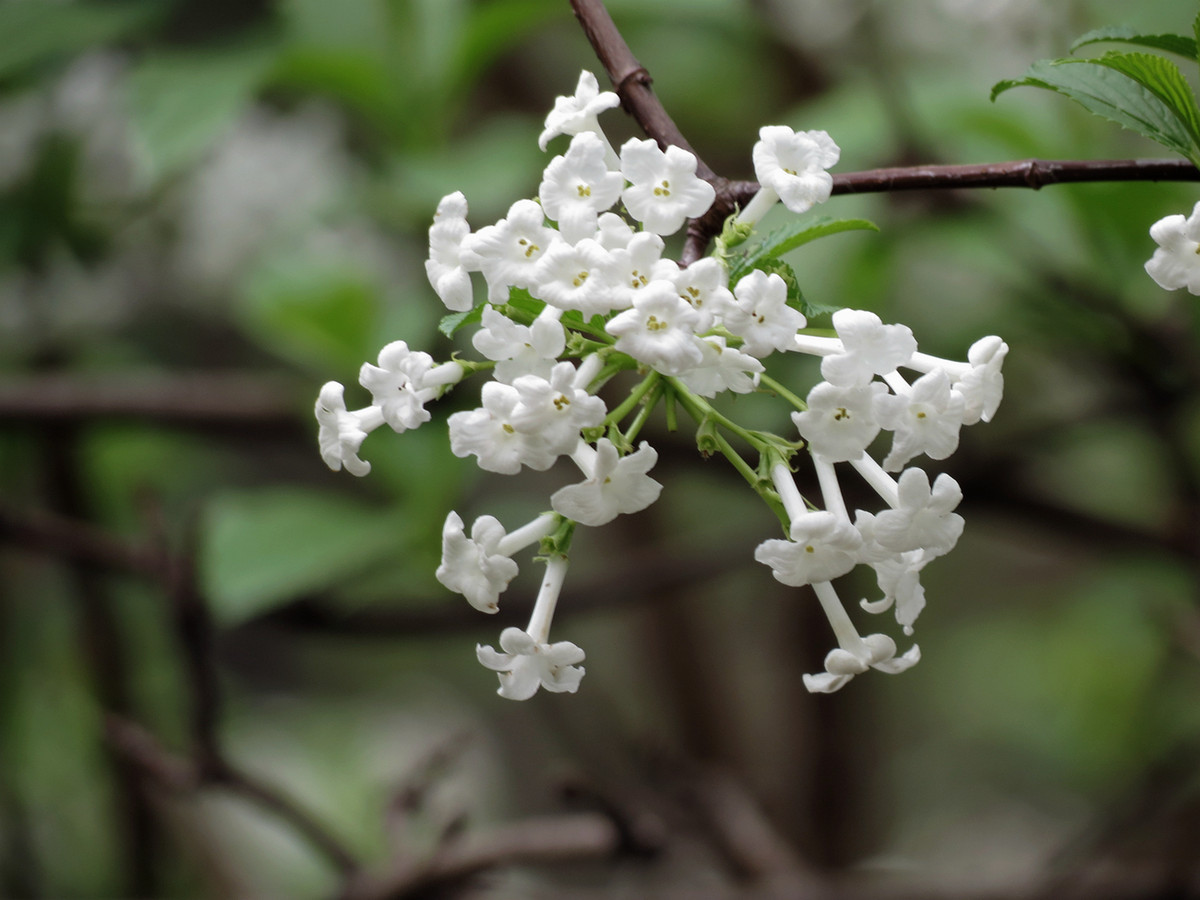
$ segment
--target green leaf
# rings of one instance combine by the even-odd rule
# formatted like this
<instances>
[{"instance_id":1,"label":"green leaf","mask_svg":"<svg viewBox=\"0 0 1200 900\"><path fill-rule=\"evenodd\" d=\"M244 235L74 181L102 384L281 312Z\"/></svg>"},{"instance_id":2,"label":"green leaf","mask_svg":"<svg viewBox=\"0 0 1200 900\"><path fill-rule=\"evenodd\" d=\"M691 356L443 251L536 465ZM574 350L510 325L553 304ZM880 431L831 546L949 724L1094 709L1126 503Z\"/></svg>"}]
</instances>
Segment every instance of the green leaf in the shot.
<instances>
[{"instance_id":1,"label":"green leaf","mask_svg":"<svg viewBox=\"0 0 1200 900\"><path fill-rule=\"evenodd\" d=\"M130 78L130 105L132 122L149 176L154 182L180 169L193 161L224 133L257 92L276 57L276 47L267 44L257 44L196 52L165 54L149 58L138 66Z\"/></svg>"},{"instance_id":2,"label":"green leaf","mask_svg":"<svg viewBox=\"0 0 1200 900\"><path fill-rule=\"evenodd\" d=\"M1140 34L1128 26L1112 26L1090 31L1079 38L1071 45L1070 52L1074 53L1079 48L1091 44L1105 42L1115 42L1126 43L1177 54L1193 60L1197 60L1197 43L1195 39L1183 35L1169 34L1148 35Z\"/></svg>"},{"instance_id":3,"label":"green leaf","mask_svg":"<svg viewBox=\"0 0 1200 900\"><path fill-rule=\"evenodd\" d=\"M357 371L365 351L378 344L376 330L383 293L374 274L350 259L327 259L304 254L302 250L290 250L264 260L241 285L241 301L236 308L237 320L262 346L313 371Z\"/></svg>"},{"instance_id":4,"label":"green leaf","mask_svg":"<svg viewBox=\"0 0 1200 900\"><path fill-rule=\"evenodd\" d=\"M22 2L0 2L0 78L34 65L58 57L65 57L93 46L108 43L143 29L159 20L170 8L169 4L147 0L136 0L132 2L78 3L37 2L26 0Z\"/></svg>"},{"instance_id":5,"label":"green leaf","mask_svg":"<svg viewBox=\"0 0 1200 900\"><path fill-rule=\"evenodd\" d=\"M1169 108L1190 133L1193 147L1200 150L1200 112L1191 88L1177 66L1160 56L1142 53L1121 53L1113 51L1091 61L1128 76L1149 91Z\"/></svg>"},{"instance_id":6,"label":"green leaf","mask_svg":"<svg viewBox=\"0 0 1200 900\"><path fill-rule=\"evenodd\" d=\"M1151 139L1195 162L1200 156L1189 128L1174 109L1141 84L1112 67L1095 60L1068 59L1033 63L1023 79L1002 81L993 86L991 96L993 102L999 94L1017 86L1032 86L1054 91L1070 98L1094 114Z\"/></svg>"},{"instance_id":7,"label":"green leaf","mask_svg":"<svg viewBox=\"0 0 1200 900\"><path fill-rule=\"evenodd\" d=\"M445 316L439 321L438 331L448 338L453 338L456 333L467 325L480 323L484 309L488 305L484 302L477 305L469 310L452 313Z\"/></svg>"},{"instance_id":8,"label":"green leaf","mask_svg":"<svg viewBox=\"0 0 1200 900\"><path fill-rule=\"evenodd\" d=\"M291 488L275 488L220 496L208 506L201 535L200 578L218 623L229 626L265 612L301 594L322 591L396 553L403 543L404 520L397 510L385 510L343 497Z\"/></svg>"},{"instance_id":9,"label":"green leaf","mask_svg":"<svg viewBox=\"0 0 1200 900\"><path fill-rule=\"evenodd\" d=\"M730 282L734 283L745 274L757 267L771 272L762 265L763 260L776 258L816 239L841 232L856 230L879 231L878 227L868 220L860 219L846 219L836 220L826 216L815 220L796 220L766 236L761 242L749 248L741 255L733 255L730 259Z\"/></svg>"}]
</instances>

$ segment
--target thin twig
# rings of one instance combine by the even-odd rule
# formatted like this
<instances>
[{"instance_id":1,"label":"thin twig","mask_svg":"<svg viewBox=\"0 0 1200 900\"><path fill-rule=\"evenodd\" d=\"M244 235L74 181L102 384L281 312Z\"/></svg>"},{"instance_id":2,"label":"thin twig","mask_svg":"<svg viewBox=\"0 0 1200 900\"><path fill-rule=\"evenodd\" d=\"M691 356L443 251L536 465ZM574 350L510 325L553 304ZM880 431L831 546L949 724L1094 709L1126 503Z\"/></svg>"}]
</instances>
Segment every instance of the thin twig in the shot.
<instances>
[{"instance_id":1,"label":"thin twig","mask_svg":"<svg viewBox=\"0 0 1200 900\"><path fill-rule=\"evenodd\" d=\"M341 900L398 900L402 898L422 896L433 886L445 887L466 880L486 870L508 865L574 862L589 859L604 859L615 855L621 847L621 836L618 828L608 817L598 813L579 813L535 818L505 824L489 832L469 834L445 845L429 859L412 863L385 875L357 879L341 894Z\"/></svg>"},{"instance_id":2,"label":"thin twig","mask_svg":"<svg viewBox=\"0 0 1200 900\"><path fill-rule=\"evenodd\" d=\"M1017 161L969 165L929 165L883 168L833 175L833 194L901 191L1017 187L1038 189L1049 184L1128 181L1200 181L1200 172L1190 161L1179 159L1059 160L1026 159ZM697 174L714 185L718 195L707 214L689 223L681 262L686 264L699 259L728 216L748 202L760 188L754 181L730 181L715 174L692 147L651 89L651 77L624 40L601 0L571 0L571 4L598 58L608 74L625 108L646 134L662 146L677 145L698 157Z\"/></svg>"},{"instance_id":3,"label":"thin twig","mask_svg":"<svg viewBox=\"0 0 1200 900\"><path fill-rule=\"evenodd\" d=\"M157 424L174 423L205 427L233 425L243 428L273 428L296 425L304 408L296 388L286 380L251 373L225 374L211 373L158 373L146 376L99 377L70 374L7 376L0 380L0 420L39 423L88 419L149 419Z\"/></svg>"},{"instance_id":4,"label":"thin twig","mask_svg":"<svg viewBox=\"0 0 1200 900\"><path fill-rule=\"evenodd\" d=\"M674 145L689 151L698 159L697 175L711 182L717 181L717 177L685 138L651 88L652 80L648 72L639 62L620 33L601 0L571 0L572 7L588 39L611 80L624 108L634 118L645 133L664 147Z\"/></svg>"},{"instance_id":5,"label":"thin twig","mask_svg":"<svg viewBox=\"0 0 1200 900\"><path fill-rule=\"evenodd\" d=\"M167 752L150 733L137 724L118 716L109 716L106 722L106 734L110 744L121 756L138 767L145 775L163 787L176 792L190 792L206 787L219 787L252 800L261 807L272 812L302 835L344 875L349 876L359 868L355 857L311 815L286 796L235 767L221 757L201 763L195 759L187 759Z\"/></svg>"}]
</instances>

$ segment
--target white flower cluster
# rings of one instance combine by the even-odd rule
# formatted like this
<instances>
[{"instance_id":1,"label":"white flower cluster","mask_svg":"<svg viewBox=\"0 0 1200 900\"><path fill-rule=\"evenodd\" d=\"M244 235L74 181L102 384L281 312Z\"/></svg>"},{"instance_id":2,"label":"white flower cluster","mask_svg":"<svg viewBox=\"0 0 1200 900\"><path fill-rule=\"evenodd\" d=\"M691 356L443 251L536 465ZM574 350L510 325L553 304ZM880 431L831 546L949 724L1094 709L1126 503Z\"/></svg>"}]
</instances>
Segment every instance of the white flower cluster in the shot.
<instances>
[{"instance_id":1,"label":"white flower cluster","mask_svg":"<svg viewBox=\"0 0 1200 900\"><path fill-rule=\"evenodd\" d=\"M499 222L471 231L466 200L459 192L442 199L429 234L428 279L443 303L463 324L479 322L471 344L485 360L440 362L397 340L361 369L360 382L372 394L372 405L350 412L340 383L325 384L316 407L322 456L329 467L364 476L371 466L357 455L367 434L385 423L399 433L430 420L425 405L475 371L491 371L476 408L449 416L450 451L492 472L544 471L568 455L583 478L552 493L549 511L511 533L491 515L477 518L469 531L456 511L445 519L439 581L488 614L519 570L514 554L538 544L548 566L527 628L504 628L498 645L477 647L478 661L499 674L501 696L526 700L540 689L574 692L582 679L584 652L570 641L550 642L550 626L567 570L567 553L576 525L599 526L653 504L662 486L648 475L658 455L638 434L660 399L686 411L707 435L721 429L746 441L759 455L759 478L723 437L713 439L758 492L787 516L788 540L765 540L755 553L785 585L812 585L839 639L823 674L805 677L810 691L832 691L868 667L895 673L917 661L916 646L897 658L895 642L880 633L860 638L829 582L861 563L874 567L884 598L862 607L873 614L892 607L907 633L925 601L918 574L930 560L951 550L961 531L958 486L945 474L932 483L920 468L889 476L919 454L942 460L956 448L960 426L991 418L1003 392L1000 368L1008 347L995 336L978 341L963 364L921 354L908 327L882 324L872 313L845 309L833 315L836 337L812 335L781 275L751 268L730 287L728 257L718 254L684 267L663 257L664 239L710 209L715 188L696 175L697 159L680 148L634 138L614 152L598 123L598 114L619 104L585 71L573 97L559 97L538 141L543 149L558 135L571 136L566 150L547 165L536 200L519 199ZM762 190L734 221L746 233L776 201L799 213L829 197L838 148L826 133L764 127L752 154ZM810 509L794 486L788 462L801 442L739 427L708 403L721 392L750 393L768 385L794 400L793 419L816 464L826 509ZM778 351L820 355L823 378L803 402L768 378L763 361ZM849 519L833 469L847 462L881 495L887 509ZM635 372L641 381L611 407L598 393L620 372ZM895 434L881 467L865 451L883 428ZM475 305L474 273L486 284L486 301ZM910 384L898 369L921 373Z\"/></svg>"}]
</instances>

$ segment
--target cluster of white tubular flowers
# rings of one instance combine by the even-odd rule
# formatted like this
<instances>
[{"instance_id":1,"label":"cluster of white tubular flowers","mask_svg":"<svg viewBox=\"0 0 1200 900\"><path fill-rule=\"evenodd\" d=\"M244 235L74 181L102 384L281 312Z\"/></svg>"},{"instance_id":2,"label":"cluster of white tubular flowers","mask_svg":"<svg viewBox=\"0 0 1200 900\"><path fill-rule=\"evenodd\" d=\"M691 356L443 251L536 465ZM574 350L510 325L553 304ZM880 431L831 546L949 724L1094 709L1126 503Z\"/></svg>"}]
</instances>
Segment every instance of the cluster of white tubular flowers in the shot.
<instances>
[{"instance_id":1,"label":"cluster of white tubular flowers","mask_svg":"<svg viewBox=\"0 0 1200 900\"><path fill-rule=\"evenodd\" d=\"M501 697L526 700L538 691L576 692L583 676L584 651L569 641L550 642L551 623L563 589L575 526L598 527L654 504L663 488L649 473L658 460L655 448L638 436L659 401L695 419L702 450L725 455L786 522L786 539L764 540L755 554L785 585L812 585L838 639L822 674L805 678L810 691L832 691L868 668L895 673L917 662L917 647L897 657L895 641L879 633L860 637L830 583L861 563L876 571L883 599L861 603L869 614L892 608L907 634L925 602L918 575L930 560L951 550L963 526L954 509L961 495L952 479L904 466L918 454L942 460L955 450L961 425L990 420L1002 394L1001 365L1008 348L998 337L983 338L961 363L920 354L909 328L882 324L873 313L844 309L833 315L834 336L811 333L799 302L777 270L757 267L729 250L753 233L753 224L777 201L798 213L828 198L838 148L826 133L764 127L752 154L763 190L730 224L741 237L720 243L716 254L686 266L664 257L665 239L708 211L716 196L690 152L634 138L615 151L597 118L619 102L584 71L573 97L559 97L538 140L544 151L556 137L570 138L564 151L547 164L536 199L516 200L502 219L473 231L461 192L442 198L429 234L427 277L449 314L441 325L447 336L474 324L471 346L483 359L438 361L395 340L359 372L372 403L348 411L341 383L325 384L316 405L321 455L329 467L365 476L371 467L359 454L366 435L385 424L400 433L430 421L427 405L474 373L488 373L477 406L448 416L450 452L490 472L547 471L568 456L583 478L551 493L548 511L510 532L494 516L480 515L469 528L454 510L446 516L438 580L480 611L493 614L519 569L516 554L535 546L547 568L527 627L505 627L495 647L477 646L478 661L499 675ZM766 389L790 401L801 440L740 427L713 407L712 398ZM769 377L765 361L779 352L818 354L824 379L802 400ZM850 520L838 486L835 463L850 465L879 493L886 509ZM804 502L791 479L790 459L806 444L821 481L825 510ZM881 466L866 449L885 428L895 436ZM757 450L759 476L734 450L725 433Z\"/></svg>"}]
</instances>

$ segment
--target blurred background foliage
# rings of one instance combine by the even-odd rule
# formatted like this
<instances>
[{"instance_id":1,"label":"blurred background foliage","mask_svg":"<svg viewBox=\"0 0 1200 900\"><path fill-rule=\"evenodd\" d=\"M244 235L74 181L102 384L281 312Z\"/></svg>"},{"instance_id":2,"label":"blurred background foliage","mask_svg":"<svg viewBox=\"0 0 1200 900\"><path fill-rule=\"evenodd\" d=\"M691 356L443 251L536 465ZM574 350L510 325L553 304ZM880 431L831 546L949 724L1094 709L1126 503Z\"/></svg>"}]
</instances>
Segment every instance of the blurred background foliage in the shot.
<instances>
[{"instance_id":1,"label":"blurred background foliage","mask_svg":"<svg viewBox=\"0 0 1200 900\"><path fill-rule=\"evenodd\" d=\"M425 281L426 230L439 197L464 190L477 228L538 189L541 118L584 68L601 71L565 0L5 1L0 8L0 895L19 897L330 896L339 876L287 822L228 792L156 790L104 740L107 714L139 723L171 752L187 752L194 694L177 612L156 579L73 548L79 535L189 560L215 623L221 738L229 757L297 800L367 862L381 865L396 848L431 848L451 820L479 829L563 807L564 784L594 803L616 797L667 824L664 853L564 869L501 869L479 888L483 896L633 896L754 884L713 833L736 826L696 812L706 772L723 772L805 861L861 887L1003 896L1135 871L1157 892L1192 878L1200 814L1200 318L1195 298L1162 292L1143 272L1150 223L1193 205L1189 184L1077 185L1028 190L835 197L821 213L872 218L883 232L842 235L799 249L792 260L812 301L867 308L912 326L925 350L958 359L976 337L997 332L1010 343L1007 396L995 423L970 430L947 468L964 486L967 530L957 550L924 573L930 603L917 628L924 660L900 678L869 674L835 697L808 696L799 675L817 669L830 639L809 595L780 587L751 555L774 521L719 461L700 461L688 433L652 429L666 491L651 511L579 536L556 635L588 650L588 674L578 696L503 702L471 652L527 610L538 573L527 564L498 619L480 618L433 580L447 510L523 523L567 475L485 476L447 451L445 412L475 403L460 389L424 430L368 440L369 478L330 473L318 458L310 405L324 380L354 382L359 365L394 338L446 358L438 301ZM763 123L827 129L843 147L839 172L896 164L1155 155L1160 149L1088 116L1061 98L1016 90L990 105L987 90L1091 28L1126 21L1131 7L1116 0L911 0L611 0L611 12L683 131L718 174L752 178L749 151ZM455 766L430 782L423 812L395 827L396 789L447 745L461 750ZM1192 14L1171 0L1146 0L1135 9L1142 31L1187 31ZM617 111L604 121L615 145L637 132ZM782 415L742 397L740 415ZM811 366L788 373L807 391Z\"/></svg>"}]
</instances>

